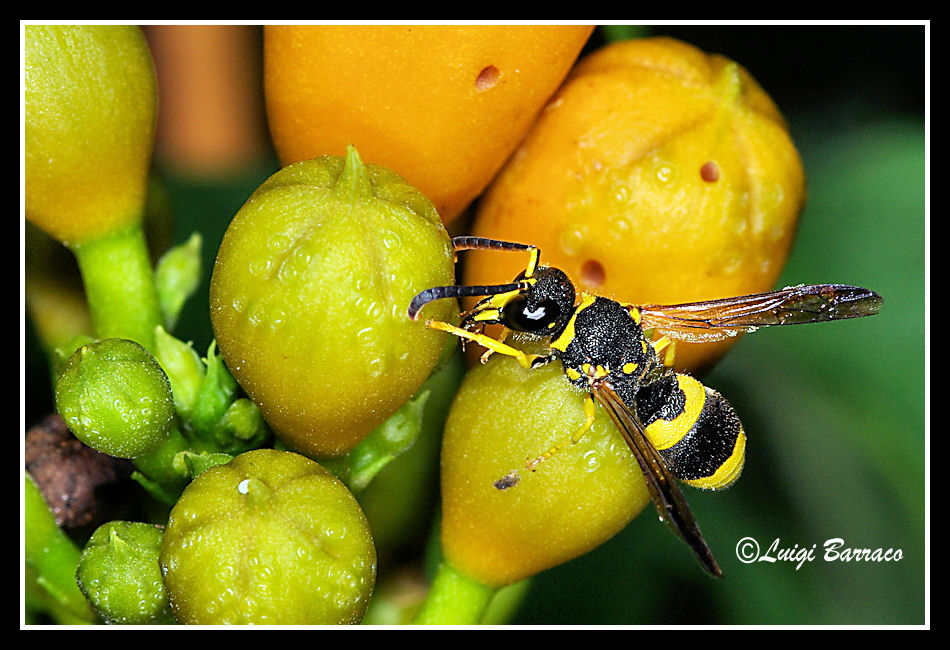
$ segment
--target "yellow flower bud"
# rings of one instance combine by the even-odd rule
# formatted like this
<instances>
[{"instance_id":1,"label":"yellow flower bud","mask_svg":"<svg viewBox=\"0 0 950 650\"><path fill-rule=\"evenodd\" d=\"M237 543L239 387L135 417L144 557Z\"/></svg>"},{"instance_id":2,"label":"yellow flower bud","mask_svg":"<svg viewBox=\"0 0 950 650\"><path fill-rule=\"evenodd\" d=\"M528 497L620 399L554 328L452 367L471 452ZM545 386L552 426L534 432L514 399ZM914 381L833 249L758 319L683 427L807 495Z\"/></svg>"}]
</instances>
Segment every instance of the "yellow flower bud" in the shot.
<instances>
[{"instance_id":1,"label":"yellow flower bud","mask_svg":"<svg viewBox=\"0 0 950 650\"><path fill-rule=\"evenodd\" d=\"M412 297L425 288L452 283L452 252L449 238L431 202L392 171L376 165L365 165L351 146L346 158L327 156L290 165L269 178L242 207L229 226L216 258L210 289L211 320L222 357L240 385L256 403L279 439L292 449L317 457L337 456L350 450L414 395L431 372L445 344L444 334L407 319L406 310ZM426 317L449 319L455 306L449 301L430 307Z\"/></svg>"},{"instance_id":2,"label":"yellow flower bud","mask_svg":"<svg viewBox=\"0 0 950 650\"><path fill-rule=\"evenodd\" d=\"M66 245L79 244L139 223L143 213L156 110L156 88L151 56L138 27L112 26L27 25L26 30L25 67L25 177L27 218Z\"/></svg>"},{"instance_id":3,"label":"yellow flower bud","mask_svg":"<svg viewBox=\"0 0 950 650\"><path fill-rule=\"evenodd\" d=\"M473 367L465 378L447 419L442 448L442 519L441 540L444 557L455 569L485 585L499 587L520 580L592 550L620 530L651 501L634 457L605 412L600 407L594 425L577 444L570 445L532 470L525 469L526 461L569 439L584 420L584 395L568 382L558 361L527 371L512 358L496 355L486 364Z\"/></svg>"}]
</instances>

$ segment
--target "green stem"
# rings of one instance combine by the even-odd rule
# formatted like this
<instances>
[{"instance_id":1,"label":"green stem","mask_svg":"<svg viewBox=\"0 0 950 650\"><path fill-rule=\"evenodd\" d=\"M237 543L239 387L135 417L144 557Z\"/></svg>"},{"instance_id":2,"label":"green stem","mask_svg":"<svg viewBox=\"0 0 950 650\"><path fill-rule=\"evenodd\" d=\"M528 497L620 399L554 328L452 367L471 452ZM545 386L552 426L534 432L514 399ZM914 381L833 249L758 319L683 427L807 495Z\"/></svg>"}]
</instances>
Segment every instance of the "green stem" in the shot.
<instances>
[{"instance_id":1,"label":"green stem","mask_svg":"<svg viewBox=\"0 0 950 650\"><path fill-rule=\"evenodd\" d=\"M177 429L173 429L167 439L156 449L148 454L135 458L133 462L137 469L149 480L159 487L158 493L153 492L153 496L157 496L162 500L174 503L187 483L188 474L175 466L175 459L178 453L190 450L191 446L189 442Z\"/></svg>"},{"instance_id":2,"label":"green stem","mask_svg":"<svg viewBox=\"0 0 950 650\"><path fill-rule=\"evenodd\" d=\"M423 625L476 625L480 623L497 589L478 582L459 572L443 560L438 569L435 578L419 614L413 623Z\"/></svg>"},{"instance_id":3,"label":"green stem","mask_svg":"<svg viewBox=\"0 0 950 650\"><path fill-rule=\"evenodd\" d=\"M90 622L96 621L97 617L79 588L75 577L81 552L58 526L41 493L30 476L26 473L24 493L25 549L25 562L35 572L37 584L47 592L52 600L79 620Z\"/></svg>"},{"instance_id":4,"label":"green stem","mask_svg":"<svg viewBox=\"0 0 950 650\"><path fill-rule=\"evenodd\" d=\"M139 224L130 229L110 234L95 240L76 245L72 249L78 261L90 310L97 335L101 338L125 338L137 342L151 352L155 353L154 330L162 321L152 268L143 231Z\"/></svg>"}]
</instances>

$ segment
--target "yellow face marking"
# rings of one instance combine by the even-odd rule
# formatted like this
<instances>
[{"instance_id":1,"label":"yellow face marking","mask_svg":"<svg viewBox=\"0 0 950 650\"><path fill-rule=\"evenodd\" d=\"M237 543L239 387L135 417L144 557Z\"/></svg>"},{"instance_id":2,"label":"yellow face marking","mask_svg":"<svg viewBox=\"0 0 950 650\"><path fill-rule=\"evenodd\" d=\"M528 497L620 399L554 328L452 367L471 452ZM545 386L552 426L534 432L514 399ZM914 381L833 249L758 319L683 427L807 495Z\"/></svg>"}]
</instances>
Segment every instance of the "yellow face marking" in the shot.
<instances>
[{"instance_id":1,"label":"yellow face marking","mask_svg":"<svg viewBox=\"0 0 950 650\"><path fill-rule=\"evenodd\" d=\"M671 420L658 419L646 427L645 432L650 441L657 450L663 450L671 447L678 442L689 432L699 416L705 403L706 394L705 388L699 381L687 375L677 374L678 385L685 395L684 411Z\"/></svg>"},{"instance_id":2,"label":"yellow face marking","mask_svg":"<svg viewBox=\"0 0 950 650\"><path fill-rule=\"evenodd\" d=\"M501 312L496 308L486 308L481 310L472 317L472 321L480 321L499 320Z\"/></svg>"},{"instance_id":3,"label":"yellow face marking","mask_svg":"<svg viewBox=\"0 0 950 650\"><path fill-rule=\"evenodd\" d=\"M540 249L533 247L530 250L530 254L529 261L526 267L524 275L528 279L532 279L539 262L540 254Z\"/></svg>"},{"instance_id":4,"label":"yellow face marking","mask_svg":"<svg viewBox=\"0 0 950 650\"><path fill-rule=\"evenodd\" d=\"M622 366L622 372L625 374L630 374L634 372L638 368L638 364L633 362L628 362Z\"/></svg>"},{"instance_id":5,"label":"yellow face marking","mask_svg":"<svg viewBox=\"0 0 950 650\"><path fill-rule=\"evenodd\" d=\"M565 372L568 378L572 380L576 380L580 378L581 374L576 371L575 369L571 368L565 368Z\"/></svg>"},{"instance_id":6,"label":"yellow face marking","mask_svg":"<svg viewBox=\"0 0 950 650\"><path fill-rule=\"evenodd\" d=\"M533 285L537 282L537 278L525 278L521 283L522 287L505 293L497 294L492 296L473 312L471 320L478 322L484 321L499 320L501 317L502 310L510 301L523 293L526 288Z\"/></svg>"}]
</instances>

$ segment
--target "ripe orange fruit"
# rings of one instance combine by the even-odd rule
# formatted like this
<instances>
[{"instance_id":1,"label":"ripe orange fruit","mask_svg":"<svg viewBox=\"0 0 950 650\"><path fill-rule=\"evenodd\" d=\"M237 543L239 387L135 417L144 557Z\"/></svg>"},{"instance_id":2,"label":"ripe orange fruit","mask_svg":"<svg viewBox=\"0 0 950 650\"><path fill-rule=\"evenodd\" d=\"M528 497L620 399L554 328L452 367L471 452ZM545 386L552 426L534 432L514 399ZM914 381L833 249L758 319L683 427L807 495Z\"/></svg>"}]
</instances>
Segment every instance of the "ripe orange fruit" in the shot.
<instances>
[{"instance_id":1,"label":"ripe orange fruit","mask_svg":"<svg viewBox=\"0 0 950 650\"><path fill-rule=\"evenodd\" d=\"M270 26L265 29L265 95L272 138L283 165L327 154L342 155L350 143L356 146L366 161L393 169L432 201L446 224L457 216L482 191L520 141L537 114L567 74L591 32L591 26L428 26L328 26Z\"/></svg>"},{"instance_id":2,"label":"ripe orange fruit","mask_svg":"<svg viewBox=\"0 0 950 650\"><path fill-rule=\"evenodd\" d=\"M745 69L720 55L707 55L693 46L665 37L618 42L600 49L579 63L479 203L473 234L539 245L542 263L563 268L580 289L630 303L675 303L771 290L784 264L806 194L803 167L777 107ZM466 259L464 284L495 284L512 280L526 261L513 253L473 252ZM733 341L713 344L677 344L677 368L696 371L714 362Z\"/></svg>"}]
</instances>

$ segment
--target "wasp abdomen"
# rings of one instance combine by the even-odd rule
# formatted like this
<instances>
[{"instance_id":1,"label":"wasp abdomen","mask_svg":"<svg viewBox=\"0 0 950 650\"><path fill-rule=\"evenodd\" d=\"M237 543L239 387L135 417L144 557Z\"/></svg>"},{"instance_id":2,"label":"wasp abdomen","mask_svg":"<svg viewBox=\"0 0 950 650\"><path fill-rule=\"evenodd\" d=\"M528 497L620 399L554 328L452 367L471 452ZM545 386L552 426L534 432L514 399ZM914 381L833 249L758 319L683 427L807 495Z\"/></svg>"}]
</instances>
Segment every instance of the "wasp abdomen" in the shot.
<instances>
[{"instance_id":1,"label":"wasp abdomen","mask_svg":"<svg viewBox=\"0 0 950 650\"><path fill-rule=\"evenodd\" d=\"M645 433L676 477L698 488L717 489L728 487L738 478L744 464L745 436L741 423L734 410L719 393L687 375L672 373L656 381L641 387L636 396L638 416L645 426Z\"/></svg>"}]
</instances>

